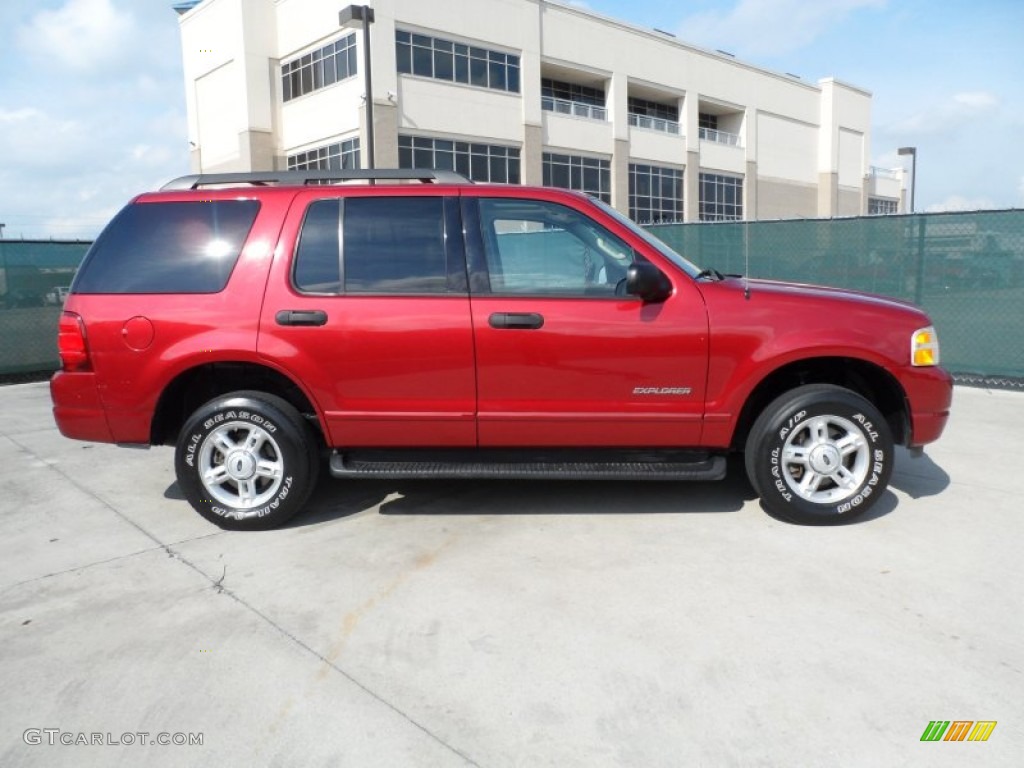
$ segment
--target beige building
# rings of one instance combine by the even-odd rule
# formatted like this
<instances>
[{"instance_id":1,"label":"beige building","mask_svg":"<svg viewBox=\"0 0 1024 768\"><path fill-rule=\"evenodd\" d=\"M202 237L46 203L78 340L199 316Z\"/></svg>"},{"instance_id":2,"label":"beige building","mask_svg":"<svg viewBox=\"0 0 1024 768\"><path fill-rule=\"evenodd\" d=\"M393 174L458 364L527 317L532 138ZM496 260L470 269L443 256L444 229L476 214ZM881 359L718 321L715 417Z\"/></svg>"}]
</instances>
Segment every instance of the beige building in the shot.
<instances>
[{"instance_id":1,"label":"beige building","mask_svg":"<svg viewBox=\"0 0 1024 768\"><path fill-rule=\"evenodd\" d=\"M550 0L373 0L370 33L372 96L376 167L451 167L478 181L564 186L599 196L641 222L848 216L905 211L904 172L870 167L871 93L831 78L811 83L685 43L673 36ZM362 30L340 26L338 4L321 0L203 0L179 4L193 171L209 172L261 169L366 167L367 163L366 78Z\"/></svg>"}]
</instances>

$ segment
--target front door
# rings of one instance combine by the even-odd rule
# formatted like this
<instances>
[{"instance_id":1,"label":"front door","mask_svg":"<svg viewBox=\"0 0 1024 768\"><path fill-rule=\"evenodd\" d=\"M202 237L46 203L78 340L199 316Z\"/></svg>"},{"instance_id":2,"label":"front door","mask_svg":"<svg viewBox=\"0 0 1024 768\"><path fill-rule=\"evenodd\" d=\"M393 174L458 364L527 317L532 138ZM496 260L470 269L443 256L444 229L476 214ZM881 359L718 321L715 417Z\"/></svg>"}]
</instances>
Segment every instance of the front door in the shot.
<instances>
[{"instance_id":1,"label":"front door","mask_svg":"<svg viewBox=\"0 0 1024 768\"><path fill-rule=\"evenodd\" d=\"M477 360L479 444L483 447L513 446L682 447L700 444L708 349L708 321L702 297L690 278L662 267L674 285L673 295L662 303L648 303L624 293L626 269L648 246L609 219L605 226L588 213L582 200L577 207L557 202L518 199L511 197L464 198L467 242L475 269L471 302Z\"/></svg>"}]
</instances>

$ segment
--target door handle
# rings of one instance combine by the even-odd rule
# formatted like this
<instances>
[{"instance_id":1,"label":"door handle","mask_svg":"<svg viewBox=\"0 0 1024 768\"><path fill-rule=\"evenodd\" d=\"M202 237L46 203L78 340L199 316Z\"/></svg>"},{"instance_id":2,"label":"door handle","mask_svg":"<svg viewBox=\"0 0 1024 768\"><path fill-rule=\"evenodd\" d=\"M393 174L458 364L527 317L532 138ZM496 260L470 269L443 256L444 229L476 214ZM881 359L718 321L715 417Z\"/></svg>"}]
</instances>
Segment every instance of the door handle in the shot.
<instances>
[{"instance_id":1,"label":"door handle","mask_svg":"<svg viewBox=\"0 0 1024 768\"><path fill-rule=\"evenodd\" d=\"M321 310L282 310L276 313L275 319L278 325L287 326L322 326L326 324L328 318L326 312Z\"/></svg>"},{"instance_id":2,"label":"door handle","mask_svg":"<svg viewBox=\"0 0 1024 768\"><path fill-rule=\"evenodd\" d=\"M492 328L499 329L539 329L544 325L544 320L543 316L537 313L495 313L489 316L489 324Z\"/></svg>"}]
</instances>

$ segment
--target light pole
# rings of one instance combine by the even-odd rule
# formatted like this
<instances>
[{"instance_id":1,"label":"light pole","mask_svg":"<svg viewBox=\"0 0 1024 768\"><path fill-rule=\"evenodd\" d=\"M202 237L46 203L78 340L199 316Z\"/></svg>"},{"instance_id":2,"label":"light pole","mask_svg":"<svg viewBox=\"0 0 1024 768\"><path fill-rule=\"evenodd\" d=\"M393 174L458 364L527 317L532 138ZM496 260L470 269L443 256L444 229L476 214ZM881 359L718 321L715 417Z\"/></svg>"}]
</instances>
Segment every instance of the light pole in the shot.
<instances>
[{"instance_id":1,"label":"light pole","mask_svg":"<svg viewBox=\"0 0 1024 768\"><path fill-rule=\"evenodd\" d=\"M914 297L915 304L922 304L925 272L925 235L926 217L922 216L918 218L916 273ZM912 161L911 198L910 213L914 215L915 209L916 175L916 147L901 147L897 150L899 156L911 155Z\"/></svg>"},{"instance_id":2,"label":"light pole","mask_svg":"<svg viewBox=\"0 0 1024 768\"><path fill-rule=\"evenodd\" d=\"M367 169L375 169L374 148L374 128L371 61L370 32L370 26L374 21L374 12L371 7L364 5L350 5L339 12L339 24L343 27L357 28L361 27L363 31L363 36L367 121Z\"/></svg>"},{"instance_id":3,"label":"light pole","mask_svg":"<svg viewBox=\"0 0 1024 768\"><path fill-rule=\"evenodd\" d=\"M903 156L910 155L912 159L912 163L911 196L910 212L914 214L915 210L916 173L916 159L917 147L902 147L898 149L898 155Z\"/></svg>"}]
</instances>

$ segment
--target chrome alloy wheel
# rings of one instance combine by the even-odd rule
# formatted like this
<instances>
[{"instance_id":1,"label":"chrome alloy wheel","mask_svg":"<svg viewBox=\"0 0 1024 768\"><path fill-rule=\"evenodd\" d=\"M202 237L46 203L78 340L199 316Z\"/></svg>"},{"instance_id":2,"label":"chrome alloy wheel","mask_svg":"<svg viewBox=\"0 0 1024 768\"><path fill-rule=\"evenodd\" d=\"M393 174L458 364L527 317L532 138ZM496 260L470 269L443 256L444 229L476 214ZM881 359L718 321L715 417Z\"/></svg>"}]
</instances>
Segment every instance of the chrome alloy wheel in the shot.
<instances>
[{"instance_id":1,"label":"chrome alloy wheel","mask_svg":"<svg viewBox=\"0 0 1024 768\"><path fill-rule=\"evenodd\" d=\"M867 477L871 466L869 444L863 430L855 423L839 416L822 415L812 417L796 425L785 441L780 462L782 475L789 488L802 498L815 504L830 504L842 501L855 494Z\"/></svg>"},{"instance_id":2,"label":"chrome alloy wheel","mask_svg":"<svg viewBox=\"0 0 1024 768\"><path fill-rule=\"evenodd\" d=\"M202 443L199 453L199 474L203 486L214 500L235 510L236 517L240 519L247 517L246 510L253 510L274 498L282 482L284 467L281 450L274 438L263 428L248 422L236 421L223 424L211 432Z\"/></svg>"}]
</instances>

